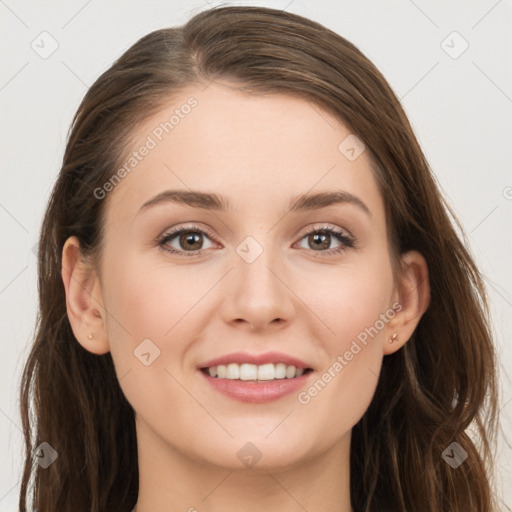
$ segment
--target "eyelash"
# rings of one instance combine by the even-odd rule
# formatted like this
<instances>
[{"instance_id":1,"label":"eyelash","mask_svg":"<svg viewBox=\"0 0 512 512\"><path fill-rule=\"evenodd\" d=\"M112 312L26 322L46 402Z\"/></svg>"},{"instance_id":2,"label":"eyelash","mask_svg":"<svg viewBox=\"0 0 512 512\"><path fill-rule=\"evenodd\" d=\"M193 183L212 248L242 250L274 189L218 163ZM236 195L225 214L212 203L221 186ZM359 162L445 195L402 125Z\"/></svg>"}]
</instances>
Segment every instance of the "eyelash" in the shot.
<instances>
[{"instance_id":1,"label":"eyelash","mask_svg":"<svg viewBox=\"0 0 512 512\"><path fill-rule=\"evenodd\" d=\"M305 233L300 239L302 240L309 235L316 233L328 234L332 236L342 243L340 247L328 250L313 251L327 256L331 256L341 254L349 248L355 248L355 238L346 234L345 232L337 228L333 228L328 226L321 226L323 227L313 229ZM165 252L187 257L198 255L201 250L195 251L180 251L166 247L166 244L175 237L185 232L198 233L206 235L215 242L218 242L208 230L200 228L195 225L182 227L177 228L161 236L157 241L159 248Z\"/></svg>"}]
</instances>

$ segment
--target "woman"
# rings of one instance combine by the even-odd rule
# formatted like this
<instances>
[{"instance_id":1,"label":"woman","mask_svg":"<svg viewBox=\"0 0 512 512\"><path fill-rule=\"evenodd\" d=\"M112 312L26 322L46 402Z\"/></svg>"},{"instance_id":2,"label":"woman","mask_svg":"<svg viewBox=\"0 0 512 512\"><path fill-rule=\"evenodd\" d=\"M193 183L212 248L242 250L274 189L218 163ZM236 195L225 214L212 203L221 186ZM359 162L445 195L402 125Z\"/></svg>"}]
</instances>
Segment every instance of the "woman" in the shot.
<instances>
[{"instance_id":1,"label":"woman","mask_svg":"<svg viewBox=\"0 0 512 512\"><path fill-rule=\"evenodd\" d=\"M29 502L41 511L257 511L493 511L490 445L496 426L495 359L481 275L453 227L458 224L438 188L399 101L377 69L354 45L317 23L287 12L257 7L223 7L199 13L182 27L158 30L140 39L92 85L75 115L62 166L46 212L39 245L40 318L36 339L24 371L21 404L27 451L19 507L25 511ZM36 418L28 416L32 399Z\"/></svg>"}]
</instances>

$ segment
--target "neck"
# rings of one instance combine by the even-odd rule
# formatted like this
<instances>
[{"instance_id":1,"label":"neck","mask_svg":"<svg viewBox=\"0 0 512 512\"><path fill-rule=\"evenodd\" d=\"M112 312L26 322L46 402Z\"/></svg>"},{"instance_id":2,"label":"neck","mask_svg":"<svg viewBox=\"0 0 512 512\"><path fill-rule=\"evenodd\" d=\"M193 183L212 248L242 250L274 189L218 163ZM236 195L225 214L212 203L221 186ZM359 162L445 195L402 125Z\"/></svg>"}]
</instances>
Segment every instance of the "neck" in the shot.
<instances>
[{"instance_id":1,"label":"neck","mask_svg":"<svg viewBox=\"0 0 512 512\"><path fill-rule=\"evenodd\" d=\"M301 460L286 468L268 467L258 464L250 468L237 469L216 466L202 460L193 459L166 443L143 422L137 422L137 431L139 470L139 492L137 505L133 512L238 512L242 507L245 512L301 512L308 509L317 512L351 512L349 475L350 432L328 451L306 460Z\"/></svg>"}]
</instances>

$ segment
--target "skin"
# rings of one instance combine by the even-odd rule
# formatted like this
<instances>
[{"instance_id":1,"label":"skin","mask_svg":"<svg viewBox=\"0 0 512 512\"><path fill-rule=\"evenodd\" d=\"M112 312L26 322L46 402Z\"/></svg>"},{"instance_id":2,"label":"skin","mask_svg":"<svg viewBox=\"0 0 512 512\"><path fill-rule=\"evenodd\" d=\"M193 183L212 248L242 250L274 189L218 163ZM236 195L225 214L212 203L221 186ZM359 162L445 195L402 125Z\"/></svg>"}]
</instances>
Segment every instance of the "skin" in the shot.
<instances>
[{"instance_id":1,"label":"skin","mask_svg":"<svg viewBox=\"0 0 512 512\"><path fill-rule=\"evenodd\" d=\"M368 150L351 162L337 148L351 131L330 113L290 95L246 95L227 83L214 82L207 87L188 86L134 134L134 148L139 148L153 129L193 95L199 104L107 195L106 236L98 268L79 257L79 242L72 236L63 247L62 276L66 291L68 316L78 342L93 354L111 352L122 390L136 412L140 483L137 512L199 511L203 512L256 511L351 511L349 485L349 454L351 430L368 408L376 387L383 357L401 348L411 336L430 300L425 259L415 251L402 255L402 270L395 280L388 246L383 200L370 167ZM300 358L315 369L305 389L324 374L364 329L370 327L397 302L402 308L307 405L298 401L296 392L266 404L243 403L220 394L206 382L196 367L201 362L236 351L259 353L274 349ZM210 191L229 199L232 211L210 211L172 203L160 204L138 214L142 204L166 189ZM371 216L353 203L331 205L318 210L286 213L289 199L299 194L342 189L358 197L369 208ZM154 241L171 228L193 224L212 233L199 239L200 254L191 256L166 253ZM343 245L333 236L317 243L306 234L325 225L343 230L356 239L355 245L338 254L324 254ZM260 256L250 264L235 251L248 235L264 248ZM161 354L147 367L133 353L144 339L151 339ZM262 456L253 467L246 467L236 454L249 441ZM193 251L176 237L166 245L184 253ZM390 344L394 332L399 338Z\"/></svg>"}]
</instances>

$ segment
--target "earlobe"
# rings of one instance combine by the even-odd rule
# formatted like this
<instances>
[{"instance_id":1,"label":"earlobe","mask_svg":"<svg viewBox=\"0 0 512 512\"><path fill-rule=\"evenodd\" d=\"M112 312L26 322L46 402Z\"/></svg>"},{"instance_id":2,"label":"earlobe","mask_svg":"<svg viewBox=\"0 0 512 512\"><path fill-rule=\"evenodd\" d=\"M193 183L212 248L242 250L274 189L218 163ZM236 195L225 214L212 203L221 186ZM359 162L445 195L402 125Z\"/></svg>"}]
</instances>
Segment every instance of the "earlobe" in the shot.
<instances>
[{"instance_id":1,"label":"earlobe","mask_svg":"<svg viewBox=\"0 0 512 512\"><path fill-rule=\"evenodd\" d=\"M77 238L73 236L67 239L63 247L61 272L66 296L66 308L69 321L76 339L86 350L99 355L108 352L110 348L108 342L105 311L102 300L101 288L99 280L94 269L85 262L80 252L80 244Z\"/></svg>"},{"instance_id":2,"label":"earlobe","mask_svg":"<svg viewBox=\"0 0 512 512\"><path fill-rule=\"evenodd\" d=\"M396 314L392 321L388 324L388 330L389 334L384 342L383 351L384 354L391 354L400 348L409 340L430 303L430 289L428 273L428 266L424 257L417 251L411 251L401 256L401 269L396 288L396 296L400 309Z\"/></svg>"}]
</instances>

